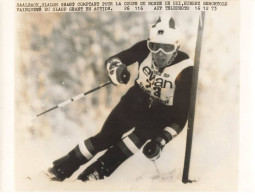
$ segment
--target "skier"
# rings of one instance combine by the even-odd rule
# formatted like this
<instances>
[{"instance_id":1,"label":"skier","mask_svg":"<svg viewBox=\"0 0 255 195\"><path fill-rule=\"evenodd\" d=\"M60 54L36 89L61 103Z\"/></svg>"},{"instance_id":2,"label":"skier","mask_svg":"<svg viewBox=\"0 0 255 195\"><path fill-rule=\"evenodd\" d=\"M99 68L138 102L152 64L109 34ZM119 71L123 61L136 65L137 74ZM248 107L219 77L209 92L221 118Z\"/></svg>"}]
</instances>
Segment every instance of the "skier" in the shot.
<instances>
[{"instance_id":1,"label":"skier","mask_svg":"<svg viewBox=\"0 0 255 195\"><path fill-rule=\"evenodd\" d=\"M179 50L179 34L175 27L175 20L171 17L159 17L155 24L150 27L150 32L149 39L137 43L132 47L117 54L109 58L105 63L109 76L113 84L118 85L127 84L131 75L126 67L137 62L139 65L138 76L134 84L121 99L117 105L112 111L106 120L100 132L94 136L87 139L78 145L66 155L59 159L53 162L53 167L48 170L53 174L52 180L62 181L72 175L82 165L86 163L96 155L100 151L107 150L105 153L83 171L77 178L83 181L104 179L109 176L126 160L134 154L144 145L143 152L145 156L152 160L156 160L159 156L165 145L180 133L184 127L187 120L189 105L193 65L187 54ZM134 128L134 130L127 137L122 135Z\"/></svg>"}]
</instances>

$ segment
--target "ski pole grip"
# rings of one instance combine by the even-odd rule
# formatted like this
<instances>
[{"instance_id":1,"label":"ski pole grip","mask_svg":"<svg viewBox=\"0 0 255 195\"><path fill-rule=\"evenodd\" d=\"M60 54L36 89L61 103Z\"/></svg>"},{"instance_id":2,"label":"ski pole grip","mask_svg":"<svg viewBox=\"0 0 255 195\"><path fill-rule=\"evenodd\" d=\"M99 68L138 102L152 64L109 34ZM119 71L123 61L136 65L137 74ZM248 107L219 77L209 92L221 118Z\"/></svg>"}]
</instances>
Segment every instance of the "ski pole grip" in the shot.
<instances>
[{"instance_id":1,"label":"ski pole grip","mask_svg":"<svg viewBox=\"0 0 255 195\"><path fill-rule=\"evenodd\" d=\"M130 72L126 69L125 68L121 74L121 79L125 85L126 84L127 84L130 78Z\"/></svg>"},{"instance_id":2,"label":"ski pole grip","mask_svg":"<svg viewBox=\"0 0 255 195\"><path fill-rule=\"evenodd\" d=\"M161 149L158 143L154 141L151 141L149 142L145 145L143 149L143 153L147 158L151 160L155 160L159 158L161 150Z\"/></svg>"}]
</instances>

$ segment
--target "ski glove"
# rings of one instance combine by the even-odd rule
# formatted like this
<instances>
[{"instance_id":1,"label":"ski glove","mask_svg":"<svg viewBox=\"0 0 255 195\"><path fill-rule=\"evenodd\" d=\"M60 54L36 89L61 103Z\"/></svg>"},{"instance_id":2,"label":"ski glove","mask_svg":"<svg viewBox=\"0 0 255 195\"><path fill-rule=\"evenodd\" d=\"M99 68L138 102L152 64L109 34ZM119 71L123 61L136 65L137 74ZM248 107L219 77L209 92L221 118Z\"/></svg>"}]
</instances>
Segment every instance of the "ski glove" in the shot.
<instances>
[{"instance_id":1,"label":"ski glove","mask_svg":"<svg viewBox=\"0 0 255 195\"><path fill-rule=\"evenodd\" d=\"M108 72L108 74L112 82L116 85L127 84L130 78L130 73L127 69L127 66L120 61L121 60L114 58L116 59L111 59L108 61L107 61L106 65Z\"/></svg>"},{"instance_id":2,"label":"ski glove","mask_svg":"<svg viewBox=\"0 0 255 195\"><path fill-rule=\"evenodd\" d=\"M159 143L154 140L150 141L144 146L143 151L144 155L151 160L155 160L159 158L160 156L160 154L163 148L160 143Z\"/></svg>"},{"instance_id":3,"label":"ski glove","mask_svg":"<svg viewBox=\"0 0 255 195\"><path fill-rule=\"evenodd\" d=\"M144 146L143 151L144 155L151 160L155 160L159 158L161 152L167 143L173 139L177 134L177 133L173 128L167 127L162 131L160 132L159 136L158 136L154 139L150 141Z\"/></svg>"}]
</instances>

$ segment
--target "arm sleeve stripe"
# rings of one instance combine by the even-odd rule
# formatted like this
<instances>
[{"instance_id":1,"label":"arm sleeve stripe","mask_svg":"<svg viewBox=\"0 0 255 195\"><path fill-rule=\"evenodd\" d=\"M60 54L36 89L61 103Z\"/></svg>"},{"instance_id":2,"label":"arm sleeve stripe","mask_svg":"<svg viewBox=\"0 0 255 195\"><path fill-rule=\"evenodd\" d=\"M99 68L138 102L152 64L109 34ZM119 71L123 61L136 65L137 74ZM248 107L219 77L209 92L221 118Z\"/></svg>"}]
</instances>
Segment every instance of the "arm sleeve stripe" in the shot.
<instances>
[{"instance_id":1,"label":"arm sleeve stripe","mask_svg":"<svg viewBox=\"0 0 255 195\"><path fill-rule=\"evenodd\" d=\"M172 135L173 138L177 136L178 132L177 134L177 131L170 127L165 127L164 130L168 132Z\"/></svg>"},{"instance_id":2,"label":"arm sleeve stripe","mask_svg":"<svg viewBox=\"0 0 255 195\"><path fill-rule=\"evenodd\" d=\"M167 142L164 138L158 137L154 140L157 142L161 144L161 146L165 146Z\"/></svg>"},{"instance_id":3,"label":"arm sleeve stripe","mask_svg":"<svg viewBox=\"0 0 255 195\"><path fill-rule=\"evenodd\" d=\"M168 131L164 130L163 129L162 137L167 143L173 139L173 137Z\"/></svg>"}]
</instances>

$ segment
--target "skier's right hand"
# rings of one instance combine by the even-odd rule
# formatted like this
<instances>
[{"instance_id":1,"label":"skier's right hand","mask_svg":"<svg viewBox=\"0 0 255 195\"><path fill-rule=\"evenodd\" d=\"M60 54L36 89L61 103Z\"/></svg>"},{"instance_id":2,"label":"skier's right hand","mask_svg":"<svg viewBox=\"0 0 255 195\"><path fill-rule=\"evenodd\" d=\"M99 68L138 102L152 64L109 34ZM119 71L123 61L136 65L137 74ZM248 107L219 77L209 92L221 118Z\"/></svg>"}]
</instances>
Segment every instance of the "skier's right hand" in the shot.
<instances>
[{"instance_id":1,"label":"skier's right hand","mask_svg":"<svg viewBox=\"0 0 255 195\"><path fill-rule=\"evenodd\" d=\"M130 72L128 70L126 65L122 63L119 59L111 59L113 60L109 60L106 64L107 70L108 70L108 74L112 82L116 85L127 84L130 78Z\"/></svg>"}]
</instances>

